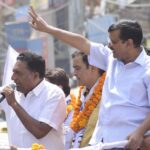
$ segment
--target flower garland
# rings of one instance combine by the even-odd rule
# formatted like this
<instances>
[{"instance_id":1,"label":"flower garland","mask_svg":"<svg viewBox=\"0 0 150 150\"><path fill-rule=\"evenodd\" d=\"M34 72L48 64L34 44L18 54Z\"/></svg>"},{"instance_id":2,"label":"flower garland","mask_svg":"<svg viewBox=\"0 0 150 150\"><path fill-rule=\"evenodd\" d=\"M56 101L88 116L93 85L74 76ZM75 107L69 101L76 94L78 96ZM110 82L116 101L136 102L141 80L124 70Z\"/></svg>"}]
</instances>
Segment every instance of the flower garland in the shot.
<instances>
[{"instance_id":1,"label":"flower garland","mask_svg":"<svg viewBox=\"0 0 150 150\"><path fill-rule=\"evenodd\" d=\"M75 100L71 100L70 104L68 104L73 106L72 107L71 111L74 107L74 111L72 120L70 124L70 127L76 132L77 132L83 128L85 128L88 122L89 118L93 111L95 109L101 98L102 93L102 89L104 82L106 74L107 73L103 73L103 74L100 78L98 83L97 86L95 86L93 94L91 96L85 103L84 109L81 112L80 110L82 103L80 99L81 95L81 93L84 87L82 86L81 86L79 91L79 95L76 101ZM70 107L71 107L71 106L67 106Z\"/></svg>"},{"instance_id":2,"label":"flower garland","mask_svg":"<svg viewBox=\"0 0 150 150\"><path fill-rule=\"evenodd\" d=\"M44 145L36 143L33 143L31 147L31 150L45 150Z\"/></svg>"},{"instance_id":3,"label":"flower garland","mask_svg":"<svg viewBox=\"0 0 150 150\"><path fill-rule=\"evenodd\" d=\"M75 107L76 103L76 97L75 96L71 91L70 96L71 100L67 107L67 117L68 115ZM81 92L84 87L85 86L80 86L79 97L81 96Z\"/></svg>"}]
</instances>

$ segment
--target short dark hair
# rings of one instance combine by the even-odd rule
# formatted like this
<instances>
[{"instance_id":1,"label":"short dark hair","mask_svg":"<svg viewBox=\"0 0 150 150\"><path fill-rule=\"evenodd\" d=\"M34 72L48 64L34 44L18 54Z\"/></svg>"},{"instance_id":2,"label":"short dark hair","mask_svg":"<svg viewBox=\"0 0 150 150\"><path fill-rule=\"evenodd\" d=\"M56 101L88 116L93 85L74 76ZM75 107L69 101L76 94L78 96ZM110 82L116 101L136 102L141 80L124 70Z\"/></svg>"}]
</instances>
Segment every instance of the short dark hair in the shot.
<instances>
[{"instance_id":1,"label":"short dark hair","mask_svg":"<svg viewBox=\"0 0 150 150\"><path fill-rule=\"evenodd\" d=\"M64 92L66 96L70 94L69 78L69 77L65 71L64 70L64 69L57 67L58 68L47 69L46 71L45 78L50 82L59 86L60 85L61 85Z\"/></svg>"},{"instance_id":2,"label":"short dark hair","mask_svg":"<svg viewBox=\"0 0 150 150\"><path fill-rule=\"evenodd\" d=\"M82 52L78 51L76 51L72 54L72 58L75 58L77 56L81 56L83 62L87 67L88 69L89 65L88 58L86 54Z\"/></svg>"},{"instance_id":3,"label":"short dark hair","mask_svg":"<svg viewBox=\"0 0 150 150\"><path fill-rule=\"evenodd\" d=\"M111 31L119 30L120 32L120 39L124 41L129 40L127 39L132 39L135 47L139 47L141 44L143 38L143 34L142 29L140 25L137 21L131 20L120 20L120 21L116 23L111 25L108 30L108 32L113 32Z\"/></svg>"},{"instance_id":4,"label":"short dark hair","mask_svg":"<svg viewBox=\"0 0 150 150\"><path fill-rule=\"evenodd\" d=\"M45 74L45 61L43 57L34 53L30 52L23 52L22 54L21 52L17 58L17 60L23 61L26 62L27 66L30 71L37 72L39 73L39 77L42 78L44 78Z\"/></svg>"},{"instance_id":5,"label":"short dark hair","mask_svg":"<svg viewBox=\"0 0 150 150\"><path fill-rule=\"evenodd\" d=\"M75 51L72 55L73 60L76 56L81 56L83 62L86 66L88 69L90 65L88 61L88 57L87 54L86 54L82 52L77 50L78 51ZM99 69L99 73L100 75L104 73L104 70L97 68Z\"/></svg>"}]
</instances>

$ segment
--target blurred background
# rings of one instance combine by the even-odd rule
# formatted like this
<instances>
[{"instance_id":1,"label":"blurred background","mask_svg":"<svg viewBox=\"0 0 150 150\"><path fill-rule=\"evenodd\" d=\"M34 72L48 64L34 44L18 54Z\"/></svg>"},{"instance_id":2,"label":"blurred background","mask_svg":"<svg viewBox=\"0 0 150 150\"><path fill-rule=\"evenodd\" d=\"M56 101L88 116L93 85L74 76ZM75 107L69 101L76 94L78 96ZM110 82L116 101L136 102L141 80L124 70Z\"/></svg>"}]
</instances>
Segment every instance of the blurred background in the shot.
<instances>
[{"instance_id":1,"label":"blurred background","mask_svg":"<svg viewBox=\"0 0 150 150\"><path fill-rule=\"evenodd\" d=\"M74 49L65 44L49 35L44 33L41 33L31 29L28 23L29 20L28 11L29 6L32 5L41 16L50 24L60 28L81 34L85 36L91 40L97 42L101 42L107 45L107 29L111 24L119 19L126 18L138 20L141 25L143 29L144 35L143 43L148 51L150 48L150 0L85 0L24 0L26 1L18 0L0 0L0 83L1 83L6 55L9 45L11 45L15 50L19 52L26 51L32 51L42 55L45 58L47 67L60 67L64 68L67 73L72 74L72 68L71 55L74 51Z\"/></svg>"},{"instance_id":2,"label":"blurred background","mask_svg":"<svg viewBox=\"0 0 150 150\"><path fill-rule=\"evenodd\" d=\"M28 9L31 4L41 16L50 24L57 27L77 33L81 34L85 36L92 41L97 42L102 42L103 44L107 44L108 36L107 30L110 25L115 22L119 19L134 19L138 21L141 25L143 29L144 36L143 41L144 46L146 49L147 53L149 53L150 47L150 0L23 0L0 0L0 85L2 82L4 71L4 65L6 61L6 57L8 50L10 46L18 52L28 51L32 51L37 53L41 55L45 58L47 67L61 67L71 76L73 71L72 67L71 54L76 50L55 38L49 35L44 33L38 32L30 28L28 22L30 19L28 15ZM4 112L0 108L0 145L8 145L7 128Z\"/></svg>"}]
</instances>

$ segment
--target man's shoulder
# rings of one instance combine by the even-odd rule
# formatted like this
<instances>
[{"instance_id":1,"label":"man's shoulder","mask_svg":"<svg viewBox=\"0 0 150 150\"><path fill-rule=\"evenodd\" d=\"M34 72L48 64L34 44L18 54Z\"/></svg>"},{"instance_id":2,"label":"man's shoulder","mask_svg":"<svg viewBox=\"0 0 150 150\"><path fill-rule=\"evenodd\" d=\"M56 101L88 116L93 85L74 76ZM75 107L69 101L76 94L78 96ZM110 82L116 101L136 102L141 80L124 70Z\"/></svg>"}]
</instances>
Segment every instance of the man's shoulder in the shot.
<instances>
[{"instance_id":1,"label":"man's shoulder","mask_svg":"<svg viewBox=\"0 0 150 150\"><path fill-rule=\"evenodd\" d=\"M49 82L45 80L43 82L43 87L42 88L46 91L50 93L53 93L64 94L62 89L58 86Z\"/></svg>"}]
</instances>

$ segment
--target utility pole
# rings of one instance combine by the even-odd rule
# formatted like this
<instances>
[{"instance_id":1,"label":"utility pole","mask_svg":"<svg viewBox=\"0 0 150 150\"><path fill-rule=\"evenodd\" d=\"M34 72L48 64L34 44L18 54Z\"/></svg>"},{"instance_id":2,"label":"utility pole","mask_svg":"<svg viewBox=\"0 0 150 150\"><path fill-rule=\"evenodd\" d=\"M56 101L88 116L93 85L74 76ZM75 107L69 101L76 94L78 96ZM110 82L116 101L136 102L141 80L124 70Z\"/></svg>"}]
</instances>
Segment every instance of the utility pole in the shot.
<instances>
[{"instance_id":1,"label":"utility pole","mask_svg":"<svg viewBox=\"0 0 150 150\"><path fill-rule=\"evenodd\" d=\"M69 14L69 31L80 34L83 34L84 33L84 29L85 13L85 1L83 0L69 0L68 12ZM75 50L74 48L70 47L69 48L69 53L70 59L69 57L70 65L70 69L72 73L73 68L72 67L72 60L71 56L72 54Z\"/></svg>"}]
</instances>

